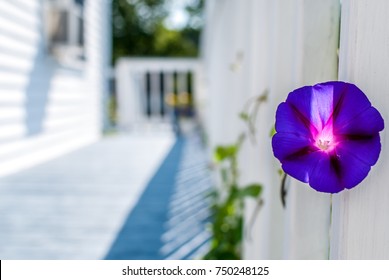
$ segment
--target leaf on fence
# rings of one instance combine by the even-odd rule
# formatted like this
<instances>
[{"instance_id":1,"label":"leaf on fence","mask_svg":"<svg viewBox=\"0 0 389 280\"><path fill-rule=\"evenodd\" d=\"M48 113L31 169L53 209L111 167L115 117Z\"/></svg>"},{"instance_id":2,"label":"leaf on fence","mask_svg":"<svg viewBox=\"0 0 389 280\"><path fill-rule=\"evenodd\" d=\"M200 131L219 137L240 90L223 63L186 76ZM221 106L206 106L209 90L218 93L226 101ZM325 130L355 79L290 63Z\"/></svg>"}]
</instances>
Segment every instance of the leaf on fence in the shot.
<instances>
[{"instance_id":1,"label":"leaf on fence","mask_svg":"<svg viewBox=\"0 0 389 280\"><path fill-rule=\"evenodd\" d=\"M258 197L261 193L263 188L262 185L258 184L252 184L250 185L245 187L239 190L239 196L242 197Z\"/></svg>"},{"instance_id":2,"label":"leaf on fence","mask_svg":"<svg viewBox=\"0 0 389 280\"><path fill-rule=\"evenodd\" d=\"M238 149L239 148L235 145L230 145L228 146L220 146L216 147L214 154L214 157L216 162L220 162L228 158L230 158L236 156Z\"/></svg>"}]
</instances>

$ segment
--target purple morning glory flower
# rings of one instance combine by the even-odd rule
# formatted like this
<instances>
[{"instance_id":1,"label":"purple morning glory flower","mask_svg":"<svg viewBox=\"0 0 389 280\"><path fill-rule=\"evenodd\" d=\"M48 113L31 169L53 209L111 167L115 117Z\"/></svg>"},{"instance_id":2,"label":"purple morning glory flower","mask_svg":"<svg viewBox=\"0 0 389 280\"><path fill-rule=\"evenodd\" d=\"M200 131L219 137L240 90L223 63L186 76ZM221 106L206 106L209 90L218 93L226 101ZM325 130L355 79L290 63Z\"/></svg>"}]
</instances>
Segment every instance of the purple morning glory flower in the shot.
<instances>
[{"instance_id":1,"label":"purple morning glory flower","mask_svg":"<svg viewBox=\"0 0 389 280\"><path fill-rule=\"evenodd\" d=\"M276 133L271 140L275 157L279 159L285 172L291 176L303 182L308 183L311 187L320 192L335 193L355 187L367 176L372 166L377 162L381 148L379 132L384 129L384 122L379 112L373 107L364 93L353 84L335 81L318 84L313 86L306 86L295 90L289 94L285 102L281 103L277 108L275 125Z\"/></svg>"}]
</instances>

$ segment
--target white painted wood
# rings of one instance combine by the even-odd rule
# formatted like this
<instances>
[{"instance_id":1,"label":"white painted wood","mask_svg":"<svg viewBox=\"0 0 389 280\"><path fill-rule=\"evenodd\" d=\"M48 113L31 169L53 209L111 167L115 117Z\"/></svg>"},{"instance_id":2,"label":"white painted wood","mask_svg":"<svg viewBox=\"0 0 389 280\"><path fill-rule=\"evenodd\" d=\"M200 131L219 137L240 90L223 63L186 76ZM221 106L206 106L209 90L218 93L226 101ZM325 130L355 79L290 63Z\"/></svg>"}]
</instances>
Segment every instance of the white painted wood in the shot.
<instances>
[{"instance_id":1,"label":"white painted wood","mask_svg":"<svg viewBox=\"0 0 389 280\"><path fill-rule=\"evenodd\" d=\"M274 121L274 116L278 104L286 99L288 92L302 85L337 79L337 53L339 14L339 2L335 0L325 1L314 0L272 1L232 1L207 1L207 22L203 47L204 75L204 90L208 95L207 113L205 119L211 147L235 141L244 127L237 117L248 97L258 96L267 89L269 93L268 102L261 107L257 127L258 147L247 144L243 147L241 161L241 184L256 182L263 183L265 188L263 196L264 204L251 230L246 225L245 258L254 259L277 259L281 258L294 259L328 259L329 243L330 199L328 195L320 194L312 190L308 186L293 180L290 186L286 211L282 209L280 198L280 179L276 172L280 164L273 158L269 133ZM249 224L256 204L248 201L248 206L245 217Z\"/></svg>"},{"instance_id":2,"label":"white painted wood","mask_svg":"<svg viewBox=\"0 0 389 280\"><path fill-rule=\"evenodd\" d=\"M273 125L274 119L273 113L275 104L272 102L273 96L269 94L267 102L261 104L256 124L256 144L249 144L244 146L242 157L247 160L243 166L244 170L242 174L247 182L259 182L264 186L262 197L264 204L259 208L257 201L247 200L247 206L245 218L245 245L244 250L246 259L278 259L282 258L283 243L283 230L284 212L280 203L278 186L279 182L275 169L269 133ZM250 1L248 26L247 29L248 33L247 44L249 47L247 60L249 64L249 72L247 76L248 91L252 97L261 95L267 92L270 94L270 79L271 75L270 71L273 59L271 56L270 44L276 34L270 28L275 22L276 7L273 3L266 0L260 1Z\"/></svg>"},{"instance_id":3,"label":"white painted wood","mask_svg":"<svg viewBox=\"0 0 389 280\"><path fill-rule=\"evenodd\" d=\"M117 63L127 63L131 64L131 69L136 70L145 71L146 68L150 71L171 71L171 72L175 71L179 72L180 71L186 71L191 70L198 67L199 61L194 58L135 58L128 58L124 57L119 59Z\"/></svg>"},{"instance_id":4,"label":"white painted wood","mask_svg":"<svg viewBox=\"0 0 389 280\"><path fill-rule=\"evenodd\" d=\"M237 140L240 133L246 131L246 127L238 116L243 109L244 105L250 98L260 96L270 86L269 75L270 66L269 49L269 41L274 34L267 29L272 25L268 21L273 18L270 14L273 10L269 1L207 1L207 23L205 33L203 60L205 68L203 81L204 91L208 102L205 120L211 148L221 144L230 144ZM257 145L253 145L249 139L242 148L239 163L241 170L241 185L258 182L263 184L265 188L263 196L265 203L252 226L251 221L258 202L251 200L247 200L244 248L244 257L250 259L274 259L281 258L283 237L282 222L282 211L278 197L273 194L278 192L274 183L276 172L268 162L272 161L272 156L269 133L273 123L274 115L269 115L270 109L270 102L261 106L257 124Z\"/></svg>"},{"instance_id":5,"label":"white painted wood","mask_svg":"<svg viewBox=\"0 0 389 280\"><path fill-rule=\"evenodd\" d=\"M150 73L151 85L151 111L153 118L157 121L161 119L160 114L160 72L152 72Z\"/></svg>"},{"instance_id":6,"label":"white painted wood","mask_svg":"<svg viewBox=\"0 0 389 280\"><path fill-rule=\"evenodd\" d=\"M101 121L102 95L108 89L104 73L110 57L107 37L109 33L109 19L110 1L104 0L88 1L85 8L86 20L86 50L87 58L82 69L77 65L61 65L44 50L43 28L44 24L42 15L43 1L38 0L20 1L0 1L0 156L0 176L6 175L47 160L75 149L98 139L101 131Z\"/></svg>"},{"instance_id":7,"label":"white painted wood","mask_svg":"<svg viewBox=\"0 0 389 280\"><path fill-rule=\"evenodd\" d=\"M382 151L377 164L373 167L368 176L360 185L351 190L333 196L331 259L389 259L389 221L387 213L389 212L388 165L388 127L381 134ZM364 0L358 1L342 0L342 21L340 47L340 58L339 79L354 83L365 92L372 103L381 113L387 126L389 122L389 82L387 75L389 68L389 54L388 50L389 40L388 26L389 22L389 2L385 0L370 1Z\"/></svg>"},{"instance_id":8,"label":"white painted wood","mask_svg":"<svg viewBox=\"0 0 389 280\"><path fill-rule=\"evenodd\" d=\"M135 94L138 92L136 88L137 84L137 78L134 73L130 71L129 65L120 61L116 66L116 84L118 103L118 119L120 128L126 130L131 128L131 124L139 121L139 117L143 114L142 111L142 105L139 94Z\"/></svg>"},{"instance_id":9,"label":"white painted wood","mask_svg":"<svg viewBox=\"0 0 389 280\"><path fill-rule=\"evenodd\" d=\"M169 94L173 93L173 82L174 84L173 77L173 73L169 72L164 72L164 80L165 92L164 107L165 105L166 120L170 120L172 117L173 112L173 108L169 105L166 102L166 96L171 95Z\"/></svg>"},{"instance_id":10,"label":"white painted wood","mask_svg":"<svg viewBox=\"0 0 389 280\"><path fill-rule=\"evenodd\" d=\"M243 107L247 93L240 88L244 71L245 55L244 51L247 47L244 40L245 36L245 20L244 15L246 4L236 1L226 0L224 1L207 1L207 7L209 7L208 16L207 21L209 30L205 30L207 35L204 48L204 72L206 92L208 97L207 113L209 146L213 150L217 145L230 144L237 140L237 138L243 125L237 116Z\"/></svg>"},{"instance_id":11,"label":"white painted wood","mask_svg":"<svg viewBox=\"0 0 389 280\"><path fill-rule=\"evenodd\" d=\"M149 119L146 115L146 73L150 73L151 91L151 103L152 121L159 123L167 122L170 120L169 116L163 118L160 114L160 72L164 73L165 86L165 94L173 92L173 72L178 73L178 91L186 90L187 85L186 78L186 73L190 72L196 75L199 70L199 62L197 59L175 58L122 58L117 61L116 70L119 117L119 126L125 130L133 129L148 123ZM170 108L167 108L166 114L172 113ZM193 92L196 96L196 91Z\"/></svg>"},{"instance_id":12,"label":"white painted wood","mask_svg":"<svg viewBox=\"0 0 389 280\"><path fill-rule=\"evenodd\" d=\"M294 49L294 56L291 62L292 70L291 74L296 88L303 86L336 79L337 73L337 55L339 20L339 1L335 0L326 1L314 0L296 0L294 4L295 11L293 17L294 30L293 35L294 45L288 46ZM293 179L288 187L287 210L287 218L285 226L285 239L284 258L291 259L327 259L329 250L330 201L330 195L317 192L308 186ZM283 92L283 100L288 92Z\"/></svg>"}]
</instances>

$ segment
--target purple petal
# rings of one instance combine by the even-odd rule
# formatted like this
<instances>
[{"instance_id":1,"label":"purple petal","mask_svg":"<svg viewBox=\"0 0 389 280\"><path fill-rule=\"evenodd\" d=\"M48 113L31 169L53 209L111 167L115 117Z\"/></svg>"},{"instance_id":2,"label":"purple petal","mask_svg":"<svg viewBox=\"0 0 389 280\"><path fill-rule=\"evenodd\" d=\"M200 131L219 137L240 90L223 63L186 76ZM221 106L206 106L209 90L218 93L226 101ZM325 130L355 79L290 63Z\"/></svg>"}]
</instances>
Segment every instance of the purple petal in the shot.
<instances>
[{"instance_id":1,"label":"purple petal","mask_svg":"<svg viewBox=\"0 0 389 280\"><path fill-rule=\"evenodd\" d=\"M371 168L371 165L367 163L351 151L341 148L337 149L339 165L342 173L342 184L344 187L349 189L354 187L360 183L368 174Z\"/></svg>"},{"instance_id":2,"label":"purple petal","mask_svg":"<svg viewBox=\"0 0 389 280\"><path fill-rule=\"evenodd\" d=\"M339 135L373 135L384 129L384 121L380 114L374 107L370 107L362 112L355 116L342 126L335 126L335 133Z\"/></svg>"},{"instance_id":3,"label":"purple petal","mask_svg":"<svg viewBox=\"0 0 389 280\"><path fill-rule=\"evenodd\" d=\"M286 159L295 157L312 152L314 150L318 150L313 148L311 140L303 136L291 133L281 132L277 132L272 139L273 152L276 158L282 161Z\"/></svg>"},{"instance_id":4,"label":"purple petal","mask_svg":"<svg viewBox=\"0 0 389 280\"><path fill-rule=\"evenodd\" d=\"M318 151L314 151L316 152L306 153L293 156L295 157L290 157L282 161L282 168L284 172L298 180L307 183L309 180L312 170L316 165L319 161L322 153Z\"/></svg>"},{"instance_id":5,"label":"purple petal","mask_svg":"<svg viewBox=\"0 0 389 280\"><path fill-rule=\"evenodd\" d=\"M322 129L332 116L333 112L334 98L334 85L331 83L324 84L318 84L313 87L312 97L311 102L311 119L317 128L320 130Z\"/></svg>"},{"instance_id":6,"label":"purple petal","mask_svg":"<svg viewBox=\"0 0 389 280\"><path fill-rule=\"evenodd\" d=\"M285 132L297 134L304 136L309 137L311 136L310 127L311 125L309 119L305 118L301 113L288 103L284 102L278 106L276 113L276 119L275 128L277 132Z\"/></svg>"},{"instance_id":7,"label":"purple petal","mask_svg":"<svg viewBox=\"0 0 389 280\"><path fill-rule=\"evenodd\" d=\"M316 112L312 116L312 99L314 95L313 91L313 87L307 86L295 90L289 94L287 98L286 103L288 103L290 107L294 109L294 111L299 112L300 116L300 119L304 120L304 122L308 122L311 126L313 126L317 129L315 130L322 128L322 122L320 118L320 114Z\"/></svg>"},{"instance_id":8,"label":"purple petal","mask_svg":"<svg viewBox=\"0 0 389 280\"><path fill-rule=\"evenodd\" d=\"M332 115L333 111L333 99L334 85L331 83L325 83L321 84L318 84L314 86L308 86L297 89L290 93L286 101L293 108L297 111L314 126L317 130L321 130L328 121Z\"/></svg>"},{"instance_id":9,"label":"purple petal","mask_svg":"<svg viewBox=\"0 0 389 280\"><path fill-rule=\"evenodd\" d=\"M359 88L354 85L349 83L339 82L329 82L328 84L332 84L334 91L334 113L333 111L334 125L336 127L342 127L350 122L355 117L371 107L371 103L363 92Z\"/></svg>"},{"instance_id":10,"label":"purple petal","mask_svg":"<svg viewBox=\"0 0 389 280\"><path fill-rule=\"evenodd\" d=\"M381 149L380 137L378 133L374 135L366 137L361 137L355 136L357 137L347 139L338 144L336 150L338 155L342 155L343 153L347 153L352 154L361 161L371 166L375 164L378 160Z\"/></svg>"},{"instance_id":11,"label":"purple petal","mask_svg":"<svg viewBox=\"0 0 389 280\"><path fill-rule=\"evenodd\" d=\"M379 112L373 107L364 93L353 84L342 82L328 82L311 86L303 87L295 90L289 94L287 100L278 107L276 115L276 129L277 133L273 136L272 143L274 155L279 159L285 172L298 180L309 183L311 187L320 192L335 193L339 192L346 188L353 188L367 176L372 166L377 162L381 149L379 131L384 130L384 121Z\"/></svg>"},{"instance_id":12,"label":"purple petal","mask_svg":"<svg viewBox=\"0 0 389 280\"><path fill-rule=\"evenodd\" d=\"M315 166L312 170L309 175L309 185L316 190L320 192L333 193L338 193L344 189L341 179L342 173L341 167L340 167L335 155L330 153L320 152L321 156Z\"/></svg>"}]
</instances>

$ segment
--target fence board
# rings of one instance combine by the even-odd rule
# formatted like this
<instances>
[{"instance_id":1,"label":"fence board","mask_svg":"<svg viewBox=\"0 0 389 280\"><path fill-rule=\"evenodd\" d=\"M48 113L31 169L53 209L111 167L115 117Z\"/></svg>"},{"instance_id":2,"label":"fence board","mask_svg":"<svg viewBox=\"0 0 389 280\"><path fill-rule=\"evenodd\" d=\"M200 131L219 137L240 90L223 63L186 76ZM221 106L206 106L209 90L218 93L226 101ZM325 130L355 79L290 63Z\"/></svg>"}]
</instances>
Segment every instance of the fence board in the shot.
<instances>
[{"instance_id":1,"label":"fence board","mask_svg":"<svg viewBox=\"0 0 389 280\"><path fill-rule=\"evenodd\" d=\"M296 89L302 86L330 80L336 80L337 70L337 55L339 20L339 4L337 0L326 1L296 0L294 6L296 10L293 18L295 22L295 56L293 62L292 74ZM289 187L287 202L287 218L285 228L285 239L284 258L291 259L327 259L329 250L330 203L330 195L316 192L308 186L295 180L291 180Z\"/></svg>"},{"instance_id":2,"label":"fence board","mask_svg":"<svg viewBox=\"0 0 389 280\"><path fill-rule=\"evenodd\" d=\"M274 110L276 105L273 101L273 95L270 95L267 102L263 103L260 107L256 125L257 131L257 143L254 145L248 143L244 147L242 155L244 164L242 174L242 179L246 182L258 182L263 185L264 191L262 196L263 202L262 206L258 210L258 202L253 200L247 200L247 206L245 216L245 230L244 257L247 259L279 259L282 257L283 239L283 218L284 212L281 206L277 189L277 175L273 171L275 162L273 159L269 134L274 121ZM250 2L249 11L249 17L247 31L249 34L247 41L249 47L247 58L249 73L245 76L247 80L248 91L252 97L269 92L270 86L270 73L272 57L270 57L270 42L274 33L270 32L269 28L274 22L269 21L275 17L275 5L266 0L260 1L254 0ZM257 214L254 212L260 210Z\"/></svg>"},{"instance_id":3,"label":"fence board","mask_svg":"<svg viewBox=\"0 0 389 280\"><path fill-rule=\"evenodd\" d=\"M380 159L368 176L360 185L353 189L334 196L333 201L332 228L331 259L389 259L389 220L387 215L389 211L388 164L388 150L386 145L388 134L387 128L381 134L382 151ZM375 107L381 112L386 124L388 124L389 110L389 81L387 77L389 70L389 34L388 30L389 20L388 14L389 8L389 2L385 0L369 1L358 1L342 0L342 21L340 47L340 61L339 76L340 80L350 81L358 85L367 95Z\"/></svg>"}]
</instances>

